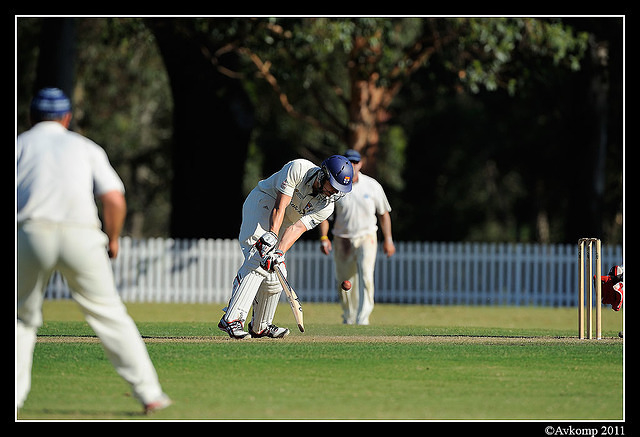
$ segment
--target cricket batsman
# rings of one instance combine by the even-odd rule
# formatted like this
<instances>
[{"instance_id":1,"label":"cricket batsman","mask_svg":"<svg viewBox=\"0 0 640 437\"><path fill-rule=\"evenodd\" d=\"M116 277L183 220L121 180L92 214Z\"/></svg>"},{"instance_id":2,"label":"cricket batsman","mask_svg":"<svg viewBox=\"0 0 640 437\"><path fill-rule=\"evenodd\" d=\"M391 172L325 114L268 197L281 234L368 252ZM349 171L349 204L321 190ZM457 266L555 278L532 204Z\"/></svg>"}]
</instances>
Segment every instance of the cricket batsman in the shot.
<instances>
[{"instance_id":1,"label":"cricket batsman","mask_svg":"<svg viewBox=\"0 0 640 437\"><path fill-rule=\"evenodd\" d=\"M340 155L333 155L322 162L319 167L306 159L295 159L286 164L277 172L266 179L260 181L247 197L243 205L239 240L244 260L233 282L232 294L218 327L232 338L241 339L250 335L255 338L263 337L284 338L289 334L289 329L276 326L272 323L282 289L272 267L278 263L286 276L285 254L304 232L314 228L334 212L334 202L352 190L353 167L348 159ZM246 332L245 323L252 305L254 310Z\"/></svg>"}]
</instances>

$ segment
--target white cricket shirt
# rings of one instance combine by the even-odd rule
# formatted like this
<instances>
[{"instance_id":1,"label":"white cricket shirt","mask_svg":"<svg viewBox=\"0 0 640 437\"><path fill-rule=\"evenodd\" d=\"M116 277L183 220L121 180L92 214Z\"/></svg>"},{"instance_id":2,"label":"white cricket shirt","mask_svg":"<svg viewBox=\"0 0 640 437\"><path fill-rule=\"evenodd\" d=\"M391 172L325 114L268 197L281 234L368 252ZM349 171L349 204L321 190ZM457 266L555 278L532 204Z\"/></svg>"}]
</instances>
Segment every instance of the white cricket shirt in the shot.
<instances>
[{"instance_id":1,"label":"white cricket shirt","mask_svg":"<svg viewBox=\"0 0 640 437\"><path fill-rule=\"evenodd\" d=\"M282 169L266 179L260 181L257 186L259 190L275 199L278 191L291 197L291 201L285 211L285 216L282 227L286 228L300 219L309 231L310 230L329 217L334 209L334 202L330 201L321 195L314 196L312 186L316 175L321 169L306 159L296 159L285 164Z\"/></svg>"},{"instance_id":2,"label":"white cricket shirt","mask_svg":"<svg viewBox=\"0 0 640 437\"><path fill-rule=\"evenodd\" d=\"M45 121L39 123L17 137L16 158L17 221L38 220L69 223L100 227L95 197L117 189L124 193L124 186L120 178L110 164L105 151L95 143L79 134L68 130L57 122Z\"/></svg>"},{"instance_id":3,"label":"white cricket shirt","mask_svg":"<svg viewBox=\"0 0 640 437\"><path fill-rule=\"evenodd\" d=\"M335 204L334 223L332 233L336 236L344 238L355 238L372 233L377 232L378 216L391 211L391 207L382 186L373 178L360 172L358 178L358 182L354 182L352 186L352 190Z\"/></svg>"}]
</instances>

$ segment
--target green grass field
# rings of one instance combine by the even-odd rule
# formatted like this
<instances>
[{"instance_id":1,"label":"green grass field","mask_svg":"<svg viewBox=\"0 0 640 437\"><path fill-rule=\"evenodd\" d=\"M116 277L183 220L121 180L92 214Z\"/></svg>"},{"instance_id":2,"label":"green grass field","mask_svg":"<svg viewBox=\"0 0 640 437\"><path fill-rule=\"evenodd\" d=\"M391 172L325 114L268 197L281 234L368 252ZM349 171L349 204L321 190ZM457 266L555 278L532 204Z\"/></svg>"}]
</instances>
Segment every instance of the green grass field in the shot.
<instances>
[{"instance_id":1,"label":"green grass field","mask_svg":"<svg viewBox=\"0 0 640 437\"><path fill-rule=\"evenodd\" d=\"M139 327L166 392L174 399L174 405L151 416L142 415L140 406L106 359L100 345L72 301L46 301L44 309L45 324L39 332L34 361L32 390L23 408L17 413L17 420L367 420L500 421L622 421L624 417L624 340L617 336L623 328L623 313L603 308L603 340L577 340L577 310L541 308L376 305L369 327L340 325L340 310L337 304L304 304L306 333L299 333L287 304L280 305L274 322L293 330L287 339L258 339L232 340L216 328L223 305L149 304L127 304Z\"/></svg>"}]
</instances>

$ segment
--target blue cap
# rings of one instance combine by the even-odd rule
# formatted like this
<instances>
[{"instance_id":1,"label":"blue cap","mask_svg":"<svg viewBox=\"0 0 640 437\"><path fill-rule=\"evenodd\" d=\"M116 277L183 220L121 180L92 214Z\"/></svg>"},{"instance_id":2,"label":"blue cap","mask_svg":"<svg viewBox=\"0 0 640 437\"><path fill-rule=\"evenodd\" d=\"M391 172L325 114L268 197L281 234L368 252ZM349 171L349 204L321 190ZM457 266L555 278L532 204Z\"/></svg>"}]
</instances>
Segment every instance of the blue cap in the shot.
<instances>
[{"instance_id":1,"label":"blue cap","mask_svg":"<svg viewBox=\"0 0 640 437\"><path fill-rule=\"evenodd\" d=\"M41 117L50 118L60 117L71 110L71 104L69 99L62 90L55 88L43 88L36 94L31 103L31 111Z\"/></svg>"},{"instance_id":2,"label":"blue cap","mask_svg":"<svg viewBox=\"0 0 640 437\"><path fill-rule=\"evenodd\" d=\"M348 149L344 154L344 155L349 161L354 162L360 162L361 158L361 157L360 153L355 150L352 149Z\"/></svg>"}]
</instances>

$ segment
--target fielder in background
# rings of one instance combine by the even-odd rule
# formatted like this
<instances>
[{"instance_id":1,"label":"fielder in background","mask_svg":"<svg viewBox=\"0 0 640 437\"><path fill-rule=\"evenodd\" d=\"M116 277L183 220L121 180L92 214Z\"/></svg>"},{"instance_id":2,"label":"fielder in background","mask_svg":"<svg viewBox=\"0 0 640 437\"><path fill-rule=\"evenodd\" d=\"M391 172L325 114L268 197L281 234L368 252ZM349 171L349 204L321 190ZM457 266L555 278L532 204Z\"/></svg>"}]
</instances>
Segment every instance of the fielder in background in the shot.
<instances>
[{"instance_id":1,"label":"fielder in background","mask_svg":"<svg viewBox=\"0 0 640 437\"><path fill-rule=\"evenodd\" d=\"M249 336L258 337L284 338L289 334L289 329L274 325L273 320L280 296L283 290L273 268L278 263L286 277L285 254L305 231L312 229L329 217L333 211L335 202L352 190L353 167L347 158L339 155L333 155L322 162L320 167L305 159L292 160L268 178L260 181L247 197L243 205L239 240L244 260L233 282L232 295L218 326L232 338L239 339ZM253 305L252 319L245 332L245 322Z\"/></svg>"},{"instance_id":2,"label":"fielder in background","mask_svg":"<svg viewBox=\"0 0 640 437\"><path fill-rule=\"evenodd\" d=\"M17 137L16 153L17 223L17 240L16 406L21 409L31 388L31 372L37 329L43 324L42 307L45 290L51 274L57 270L66 278L73 298L78 304L87 322L101 340L107 356L120 376L130 384L134 396L148 413L167 407L172 402L163 391L145 345L133 320L128 314L116 288L110 259L118 256L118 239L127 213L123 183L109 162L105 151L92 141L68 129L71 118L71 100L58 88L46 88L39 91L32 101L30 111L31 128ZM103 210L101 224L95 198L101 202Z\"/></svg>"},{"instance_id":3,"label":"fielder in background","mask_svg":"<svg viewBox=\"0 0 640 437\"><path fill-rule=\"evenodd\" d=\"M337 204L332 219L333 245L328 235L330 226L329 221L322 222L319 227L322 253L327 254L333 250L336 276L343 314L343 324L353 324L368 325L370 316L374 307L374 273L378 243L377 232L379 223L383 238L383 250L387 257L393 256L396 250L393 241L390 213L391 208L382 186L373 178L360 172L362 165L361 156L356 150L348 150L344 155L352 164L354 168L353 187L352 192ZM352 286L350 291L344 291L340 285L344 280L350 281Z\"/></svg>"}]
</instances>

